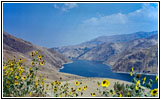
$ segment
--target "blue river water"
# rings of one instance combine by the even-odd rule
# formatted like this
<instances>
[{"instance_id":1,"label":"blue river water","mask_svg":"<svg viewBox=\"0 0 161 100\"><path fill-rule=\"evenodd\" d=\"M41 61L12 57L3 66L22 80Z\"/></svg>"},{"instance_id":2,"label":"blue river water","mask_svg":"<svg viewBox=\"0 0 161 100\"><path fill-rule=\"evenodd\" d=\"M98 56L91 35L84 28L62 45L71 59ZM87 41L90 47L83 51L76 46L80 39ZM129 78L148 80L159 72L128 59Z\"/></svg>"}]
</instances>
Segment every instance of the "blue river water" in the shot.
<instances>
[{"instance_id":1,"label":"blue river water","mask_svg":"<svg viewBox=\"0 0 161 100\"><path fill-rule=\"evenodd\" d=\"M132 81L133 77L132 77L127 73L116 73L111 70L110 66L108 66L104 64L102 64L102 62L95 61L79 60L75 60L71 63L62 65L65 67L61 69L60 68L60 72L63 72L77 75L87 77L95 77L106 78L110 78L122 80L130 82ZM146 76L146 83L150 82L149 81L149 79L155 80L156 76L155 75L143 75L142 73L141 78L144 78ZM158 83L157 82L153 82L152 89L158 87Z\"/></svg>"}]
</instances>

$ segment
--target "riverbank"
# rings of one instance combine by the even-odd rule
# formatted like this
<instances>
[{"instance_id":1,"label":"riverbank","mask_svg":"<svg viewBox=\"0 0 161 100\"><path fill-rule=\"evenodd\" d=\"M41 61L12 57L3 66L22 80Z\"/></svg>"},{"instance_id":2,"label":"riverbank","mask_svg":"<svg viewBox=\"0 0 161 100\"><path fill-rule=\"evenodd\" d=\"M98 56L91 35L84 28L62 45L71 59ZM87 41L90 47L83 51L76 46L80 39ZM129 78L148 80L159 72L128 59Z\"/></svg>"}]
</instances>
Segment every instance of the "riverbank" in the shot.
<instances>
[{"instance_id":1,"label":"riverbank","mask_svg":"<svg viewBox=\"0 0 161 100\"><path fill-rule=\"evenodd\" d=\"M72 59L71 61L64 63L62 63L62 65L67 64L69 64L73 62Z\"/></svg>"},{"instance_id":2,"label":"riverbank","mask_svg":"<svg viewBox=\"0 0 161 100\"><path fill-rule=\"evenodd\" d=\"M62 64L61 68L58 69L58 73L61 69L63 69L65 64L69 64L74 62L72 60L66 63L62 63Z\"/></svg>"},{"instance_id":3,"label":"riverbank","mask_svg":"<svg viewBox=\"0 0 161 100\"><path fill-rule=\"evenodd\" d=\"M138 73L136 74L146 75L150 75L155 76L159 74L155 74L145 73ZM121 73L126 74L130 74L130 72L126 72L118 71L117 72L113 71L115 73Z\"/></svg>"},{"instance_id":4,"label":"riverbank","mask_svg":"<svg viewBox=\"0 0 161 100\"><path fill-rule=\"evenodd\" d=\"M112 68L110 64L107 64L103 62L103 64L108 65L106 66L110 66L110 69L115 73L121 73L126 74L130 74L130 72L117 71L112 70ZM157 74L149 73L141 73L137 72L137 74L147 75L151 75L155 76L159 74L155 73Z\"/></svg>"}]
</instances>

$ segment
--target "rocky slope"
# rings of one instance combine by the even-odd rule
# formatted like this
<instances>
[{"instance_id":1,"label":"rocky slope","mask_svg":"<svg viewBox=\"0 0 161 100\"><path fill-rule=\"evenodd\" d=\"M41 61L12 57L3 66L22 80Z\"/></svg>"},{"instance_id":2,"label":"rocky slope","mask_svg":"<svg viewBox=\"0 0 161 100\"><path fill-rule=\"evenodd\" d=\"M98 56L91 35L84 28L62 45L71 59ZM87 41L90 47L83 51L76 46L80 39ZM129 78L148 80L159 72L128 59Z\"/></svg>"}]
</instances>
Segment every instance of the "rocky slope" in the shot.
<instances>
[{"instance_id":1,"label":"rocky slope","mask_svg":"<svg viewBox=\"0 0 161 100\"><path fill-rule=\"evenodd\" d=\"M69 59L65 57L56 51L52 50L53 49L49 49L42 47L36 46L31 43L27 41L25 41L21 39L15 37L5 32L3 34L3 50L4 54L3 58L4 56L4 60L7 55L8 54L4 52L11 52L18 53L20 55L24 56L29 59L31 59L30 54L30 52L36 50L40 49L43 52L41 52L44 57L45 62L46 60L47 66L50 66L52 68L59 68L61 67L63 63L67 63L69 60Z\"/></svg>"},{"instance_id":2,"label":"rocky slope","mask_svg":"<svg viewBox=\"0 0 161 100\"><path fill-rule=\"evenodd\" d=\"M53 80L54 79L60 79L58 78L63 77L63 79L78 78L79 78L79 76L69 75L69 74L67 75L63 73L58 72L58 69L63 66L61 65L63 64L72 61L70 60L58 52L54 50L43 47L41 47L34 45L31 43L15 37L11 35L6 32L3 32L3 61L8 61L8 59L13 59L13 56L17 56L15 57L19 58L21 57L26 59L25 64L28 68L31 64L32 57L31 59L30 54L30 52L33 51L40 49L41 50L41 54L45 57L42 58L45 60L45 65L41 67L40 68L40 73L49 77L49 79Z\"/></svg>"},{"instance_id":3,"label":"rocky slope","mask_svg":"<svg viewBox=\"0 0 161 100\"><path fill-rule=\"evenodd\" d=\"M112 67L113 71L118 72L118 71L125 72L129 72L132 67L134 66L134 70L138 72L145 73L158 73L158 45L154 45L154 46L144 49L139 49L131 51L132 50L127 50L127 51L122 53L117 56L119 58L115 59L115 63L112 64ZM109 64L111 62L109 61L105 63Z\"/></svg>"}]
</instances>

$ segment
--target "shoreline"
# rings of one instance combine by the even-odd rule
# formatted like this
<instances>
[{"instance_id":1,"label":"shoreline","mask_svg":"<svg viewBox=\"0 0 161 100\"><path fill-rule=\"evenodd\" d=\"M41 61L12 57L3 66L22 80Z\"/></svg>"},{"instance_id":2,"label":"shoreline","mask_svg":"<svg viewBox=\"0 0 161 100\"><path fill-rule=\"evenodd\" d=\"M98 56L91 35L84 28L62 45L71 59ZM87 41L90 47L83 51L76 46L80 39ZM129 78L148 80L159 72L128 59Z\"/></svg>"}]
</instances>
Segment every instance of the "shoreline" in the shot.
<instances>
[{"instance_id":1,"label":"shoreline","mask_svg":"<svg viewBox=\"0 0 161 100\"><path fill-rule=\"evenodd\" d=\"M155 76L159 74L155 74L145 73L138 73L136 74L147 75L151 75ZM117 71L119 72L112 71L115 73L121 73L126 74L130 74L130 72L125 72Z\"/></svg>"},{"instance_id":2,"label":"shoreline","mask_svg":"<svg viewBox=\"0 0 161 100\"><path fill-rule=\"evenodd\" d=\"M109 64L107 64L103 62L103 64L106 64L104 65L109 66L112 72L117 73L130 74L130 72L126 72L118 71L113 71L111 65ZM159 74L146 73L138 73L136 74L147 75L151 75L155 76Z\"/></svg>"},{"instance_id":3,"label":"shoreline","mask_svg":"<svg viewBox=\"0 0 161 100\"><path fill-rule=\"evenodd\" d=\"M113 71L111 65L107 64L103 62L102 64L103 64L110 67L111 71L115 73L121 73L126 74L130 74L130 72L126 72L118 71ZM59 68L58 70L60 73L60 69L63 69L65 64L69 64L74 62L72 60L66 63L63 63L61 68ZM138 73L136 74L146 75L150 75L155 76L159 74L144 73Z\"/></svg>"},{"instance_id":4,"label":"shoreline","mask_svg":"<svg viewBox=\"0 0 161 100\"><path fill-rule=\"evenodd\" d=\"M62 69L63 69L65 64L69 64L73 62L72 60L66 63L62 63L62 64L61 68L59 68L58 70L60 73L60 69Z\"/></svg>"},{"instance_id":5,"label":"shoreline","mask_svg":"<svg viewBox=\"0 0 161 100\"><path fill-rule=\"evenodd\" d=\"M69 64L73 62L74 61L70 61L66 63L62 63L62 65L67 64Z\"/></svg>"}]
</instances>

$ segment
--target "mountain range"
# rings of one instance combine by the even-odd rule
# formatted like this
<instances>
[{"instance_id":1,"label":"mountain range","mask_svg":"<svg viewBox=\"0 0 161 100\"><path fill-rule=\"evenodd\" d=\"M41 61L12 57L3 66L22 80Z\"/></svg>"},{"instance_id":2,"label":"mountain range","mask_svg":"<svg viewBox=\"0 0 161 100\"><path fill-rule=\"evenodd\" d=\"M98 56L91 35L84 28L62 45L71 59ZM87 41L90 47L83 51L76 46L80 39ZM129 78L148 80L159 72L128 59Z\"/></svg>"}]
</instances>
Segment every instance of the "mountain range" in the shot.
<instances>
[{"instance_id":1,"label":"mountain range","mask_svg":"<svg viewBox=\"0 0 161 100\"><path fill-rule=\"evenodd\" d=\"M154 32L138 32L130 34L117 35L109 36L102 36L87 42L85 42L81 44L70 46L61 47L57 48L53 48L67 57L73 59L78 59L96 61L101 61L106 64L111 66L112 70L116 72L129 72L132 67L138 72L145 73L157 73L158 71L158 32L156 31L152 31Z\"/></svg>"},{"instance_id":2,"label":"mountain range","mask_svg":"<svg viewBox=\"0 0 161 100\"><path fill-rule=\"evenodd\" d=\"M40 72L42 73L51 74L47 76L49 76L52 80L52 78L56 79L60 76L68 77L69 76L67 75L61 75L63 74L57 71L62 67L63 64L73 61L71 60L74 59L87 60L96 61L100 61L104 63L105 64L110 65L112 70L116 72L129 72L132 67L134 67L134 70L138 72L145 73L157 73L158 71L158 34L157 30L152 32L138 32L130 34L119 35L107 36L102 36L97 38L90 41L85 42L81 44L70 46L61 47L53 48L48 48L37 46L29 42L16 37L11 35L6 32L3 32L3 61L6 61L13 58L13 56L25 58L26 60L26 65L30 65L30 63L32 60L30 56L30 52L36 50L40 49L45 61L45 67L40 67Z\"/></svg>"}]
</instances>

